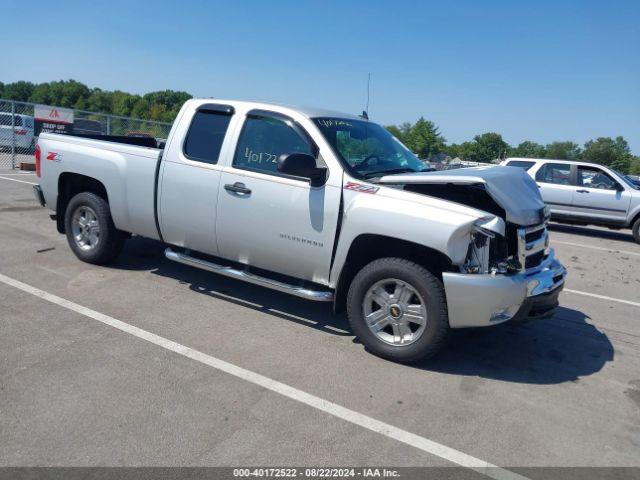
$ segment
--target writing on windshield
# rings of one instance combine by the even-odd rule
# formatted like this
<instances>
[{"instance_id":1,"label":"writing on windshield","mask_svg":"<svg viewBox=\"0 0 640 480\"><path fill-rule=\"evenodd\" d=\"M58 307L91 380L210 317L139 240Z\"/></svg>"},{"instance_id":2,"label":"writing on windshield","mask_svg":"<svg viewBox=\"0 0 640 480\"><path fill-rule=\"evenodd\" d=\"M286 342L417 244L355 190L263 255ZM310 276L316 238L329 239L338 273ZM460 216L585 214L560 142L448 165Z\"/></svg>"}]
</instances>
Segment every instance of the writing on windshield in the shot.
<instances>
[{"instance_id":1,"label":"writing on windshield","mask_svg":"<svg viewBox=\"0 0 640 480\"><path fill-rule=\"evenodd\" d=\"M322 117L313 119L323 135L345 163L349 166L351 171L365 178L403 172L416 172L424 170L426 165L384 128L377 124L363 120Z\"/></svg>"}]
</instances>

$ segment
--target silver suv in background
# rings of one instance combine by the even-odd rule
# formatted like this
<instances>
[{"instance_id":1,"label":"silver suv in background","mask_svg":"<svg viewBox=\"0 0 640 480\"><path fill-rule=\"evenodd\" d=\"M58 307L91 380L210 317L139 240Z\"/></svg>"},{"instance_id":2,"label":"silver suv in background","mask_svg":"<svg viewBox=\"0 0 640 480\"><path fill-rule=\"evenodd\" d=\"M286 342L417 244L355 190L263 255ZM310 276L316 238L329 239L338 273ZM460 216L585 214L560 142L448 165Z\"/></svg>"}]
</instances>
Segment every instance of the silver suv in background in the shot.
<instances>
[{"instance_id":1,"label":"silver suv in background","mask_svg":"<svg viewBox=\"0 0 640 480\"><path fill-rule=\"evenodd\" d=\"M602 165L579 161L521 158L507 158L501 165L523 168L536 181L543 199L550 209L552 219L559 222L583 225L591 224L604 226L614 229L631 228L635 242L640 243L640 187L633 179L626 175Z\"/></svg>"}]
</instances>

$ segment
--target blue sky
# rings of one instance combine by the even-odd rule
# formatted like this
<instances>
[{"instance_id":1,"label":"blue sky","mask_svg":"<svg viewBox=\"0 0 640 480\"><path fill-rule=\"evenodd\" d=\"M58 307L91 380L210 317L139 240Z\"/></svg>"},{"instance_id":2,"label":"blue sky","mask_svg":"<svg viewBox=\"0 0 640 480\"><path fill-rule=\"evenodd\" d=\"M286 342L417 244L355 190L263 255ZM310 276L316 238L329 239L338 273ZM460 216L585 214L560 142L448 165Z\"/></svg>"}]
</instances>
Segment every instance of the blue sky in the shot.
<instances>
[{"instance_id":1,"label":"blue sky","mask_svg":"<svg viewBox=\"0 0 640 480\"><path fill-rule=\"evenodd\" d=\"M383 124L415 121L420 115L437 123L449 142L460 142L487 131L500 132L511 145L529 139L544 143L556 140L584 141L593 137L624 135L635 154L640 154L640 1L344 1L208 1L98 2L2 0L2 12L0 81L9 82L22 79L38 82L73 78L92 86L140 93L163 89L185 90L196 96L263 100L315 106L359 113L365 105L367 73L372 75L370 117Z\"/></svg>"}]
</instances>

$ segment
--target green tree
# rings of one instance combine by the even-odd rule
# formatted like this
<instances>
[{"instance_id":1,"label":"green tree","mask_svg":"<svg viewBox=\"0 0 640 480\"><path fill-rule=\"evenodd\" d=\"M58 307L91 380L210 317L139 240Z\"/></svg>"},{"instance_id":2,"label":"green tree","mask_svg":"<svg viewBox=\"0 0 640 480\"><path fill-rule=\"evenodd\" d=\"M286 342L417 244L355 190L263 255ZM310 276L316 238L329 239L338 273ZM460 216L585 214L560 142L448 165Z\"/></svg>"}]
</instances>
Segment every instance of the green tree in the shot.
<instances>
[{"instance_id":1,"label":"green tree","mask_svg":"<svg viewBox=\"0 0 640 480\"><path fill-rule=\"evenodd\" d=\"M91 91L87 86L74 80L69 80L60 82L59 86L61 98L59 101L59 105L66 107L73 107L80 99L90 97Z\"/></svg>"},{"instance_id":2,"label":"green tree","mask_svg":"<svg viewBox=\"0 0 640 480\"><path fill-rule=\"evenodd\" d=\"M623 172L628 172L630 168L633 156L631 154L629 146L627 142L621 135L614 139L607 137L600 137L595 140L590 140L585 143L582 158L588 161L605 165Z\"/></svg>"},{"instance_id":3,"label":"green tree","mask_svg":"<svg viewBox=\"0 0 640 480\"><path fill-rule=\"evenodd\" d=\"M460 144L452 144L446 147L445 151L450 157L455 158L466 159L470 157L474 154L476 147L475 143L470 141L466 141Z\"/></svg>"},{"instance_id":4,"label":"green tree","mask_svg":"<svg viewBox=\"0 0 640 480\"><path fill-rule=\"evenodd\" d=\"M108 91L97 88L89 88L85 84L71 79L67 80L47 82L35 85L32 83L23 81L6 84L0 82L0 98L31 102L105 113L172 122L184 102L192 97L188 92L167 90L147 93L143 97L120 91Z\"/></svg>"},{"instance_id":5,"label":"green tree","mask_svg":"<svg viewBox=\"0 0 640 480\"><path fill-rule=\"evenodd\" d=\"M407 135L411 128L411 125L408 121L398 126L392 125L384 127L393 135L399 140L404 143Z\"/></svg>"},{"instance_id":6,"label":"green tree","mask_svg":"<svg viewBox=\"0 0 640 480\"><path fill-rule=\"evenodd\" d=\"M509 144L505 142L500 134L491 132L475 136L473 140L477 143L476 157L475 161L488 163L498 159L504 159L507 153L510 148Z\"/></svg>"},{"instance_id":7,"label":"green tree","mask_svg":"<svg viewBox=\"0 0 640 480\"><path fill-rule=\"evenodd\" d=\"M166 110L164 105L160 103L154 103L153 105L152 103L149 113L149 119L157 121L161 121L165 119Z\"/></svg>"},{"instance_id":8,"label":"green tree","mask_svg":"<svg viewBox=\"0 0 640 480\"><path fill-rule=\"evenodd\" d=\"M423 159L427 159L432 155L442 152L445 148L445 139L440 133L438 128L433 122L428 121L421 117L417 122L410 127L403 140L407 147Z\"/></svg>"},{"instance_id":9,"label":"green tree","mask_svg":"<svg viewBox=\"0 0 640 480\"><path fill-rule=\"evenodd\" d=\"M112 113L116 115L123 116L130 116L134 106L141 97L137 95L133 95L125 92L119 91L115 91L112 95Z\"/></svg>"},{"instance_id":10,"label":"green tree","mask_svg":"<svg viewBox=\"0 0 640 480\"><path fill-rule=\"evenodd\" d=\"M98 88L94 88L96 89L92 89L85 102L87 110L91 111L107 113L112 113L113 109L113 96L112 92L103 91Z\"/></svg>"},{"instance_id":11,"label":"green tree","mask_svg":"<svg viewBox=\"0 0 640 480\"><path fill-rule=\"evenodd\" d=\"M493 132L488 132L474 137L473 141L467 141L460 144L452 144L444 149L450 157L458 157L464 160L469 161L485 163L490 163L497 159L504 159L511 148L508 143L503 140L501 135Z\"/></svg>"},{"instance_id":12,"label":"green tree","mask_svg":"<svg viewBox=\"0 0 640 480\"><path fill-rule=\"evenodd\" d=\"M44 104L52 104L53 102L51 95L49 83L43 83L35 86L33 90L28 99L28 101Z\"/></svg>"},{"instance_id":13,"label":"green tree","mask_svg":"<svg viewBox=\"0 0 640 480\"><path fill-rule=\"evenodd\" d=\"M578 144L570 141L565 141L561 142L557 141L546 146L546 153L545 158L553 159L574 160L580 159L581 154L581 150Z\"/></svg>"},{"instance_id":14,"label":"green tree","mask_svg":"<svg viewBox=\"0 0 640 480\"><path fill-rule=\"evenodd\" d=\"M2 98L10 100L23 101L28 101L35 87L33 83L24 81L19 81L13 83L5 84L3 90L2 94Z\"/></svg>"},{"instance_id":15,"label":"green tree","mask_svg":"<svg viewBox=\"0 0 640 480\"><path fill-rule=\"evenodd\" d=\"M149 115L150 105L143 98L139 98L133 106L131 112L131 116L138 118L147 119Z\"/></svg>"},{"instance_id":16,"label":"green tree","mask_svg":"<svg viewBox=\"0 0 640 480\"><path fill-rule=\"evenodd\" d=\"M394 125L389 125L384 128L388 131L399 140L402 141L402 133L398 127Z\"/></svg>"},{"instance_id":17,"label":"green tree","mask_svg":"<svg viewBox=\"0 0 640 480\"><path fill-rule=\"evenodd\" d=\"M545 158L546 154L546 150L545 146L535 142L526 140L521 143L516 147L511 149L509 153L509 156L525 158Z\"/></svg>"},{"instance_id":18,"label":"green tree","mask_svg":"<svg viewBox=\"0 0 640 480\"><path fill-rule=\"evenodd\" d=\"M636 175L640 175L640 157L634 156L631 160L630 164L629 173L629 174Z\"/></svg>"}]
</instances>

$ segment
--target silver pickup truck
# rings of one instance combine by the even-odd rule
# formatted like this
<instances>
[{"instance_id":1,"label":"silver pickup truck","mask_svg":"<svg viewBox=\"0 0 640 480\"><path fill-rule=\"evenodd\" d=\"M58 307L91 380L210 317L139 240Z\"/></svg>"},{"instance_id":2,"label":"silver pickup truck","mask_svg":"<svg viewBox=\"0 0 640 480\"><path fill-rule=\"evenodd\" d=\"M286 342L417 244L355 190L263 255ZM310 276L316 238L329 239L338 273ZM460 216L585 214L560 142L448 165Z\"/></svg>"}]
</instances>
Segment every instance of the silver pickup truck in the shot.
<instances>
[{"instance_id":1,"label":"silver pickup truck","mask_svg":"<svg viewBox=\"0 0 640 480\"><path fill-rule=\"evenodd\" d=\"M333 302L336 312L346 308L353 332L371 352L391 360L408 362L432 356L441 348L450 328L489 326L512 320L550 315L557 304L567 271L554 257L546 230L548 214L534 181L523 170L505 167L473 168L451 172L423 172L425 165L382 127L361 117L319 110L240 101L188 100L180 111L163 149L131 144L141 139L107 137L103 140L42 133L35 153L40 184L35 186L36 197L52 211L59 233L66 233L70 247L80 260L100 265L115 259L132 233L167 243L167 259L311 300Z\"/></svg>"}]
</instances>

